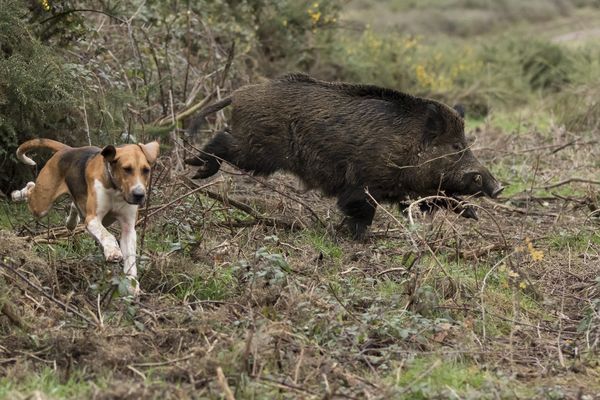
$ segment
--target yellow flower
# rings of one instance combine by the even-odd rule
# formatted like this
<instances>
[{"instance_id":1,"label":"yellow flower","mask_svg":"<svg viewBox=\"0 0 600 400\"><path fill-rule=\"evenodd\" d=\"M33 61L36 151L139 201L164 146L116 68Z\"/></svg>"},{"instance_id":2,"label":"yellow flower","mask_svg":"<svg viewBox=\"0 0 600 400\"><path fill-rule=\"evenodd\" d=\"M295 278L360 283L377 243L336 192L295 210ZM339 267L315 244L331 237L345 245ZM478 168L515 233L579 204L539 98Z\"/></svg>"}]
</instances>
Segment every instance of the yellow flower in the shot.
<instances>
[{"instance_id":1,"label":"yellow flower","mask_svg":"<svg viewBox=\"0 0 600 400\"><path fill-rule=\"evenodd\" d=\"M520 288L522 289L526 289L527 287L527 285L525 281L521 281L519 285Z\"/></svg>"},{"instance_id":2,"label":"yellow flower","mask_svg":"<svg viewBox=\"0 0 600 400\"><path fill-rule=\"evenodd\" d=\"M527 248L530 255L533 261L541 261L544 257L544 252L540 250L535 249L532 243L529 238L526 238L525 241L527 244Z\"/></svg>"},{"instance_id":3,"label":"yellow flower","mask_svg":"<svg viewBox=\"0 0 600 400\"><path fill-rule=\"evenodd\" d=\"M51 6L50 8L49 0L41 0L41 4L43 9L46 11L50 11Z\"/></svg>"}]
</instances>

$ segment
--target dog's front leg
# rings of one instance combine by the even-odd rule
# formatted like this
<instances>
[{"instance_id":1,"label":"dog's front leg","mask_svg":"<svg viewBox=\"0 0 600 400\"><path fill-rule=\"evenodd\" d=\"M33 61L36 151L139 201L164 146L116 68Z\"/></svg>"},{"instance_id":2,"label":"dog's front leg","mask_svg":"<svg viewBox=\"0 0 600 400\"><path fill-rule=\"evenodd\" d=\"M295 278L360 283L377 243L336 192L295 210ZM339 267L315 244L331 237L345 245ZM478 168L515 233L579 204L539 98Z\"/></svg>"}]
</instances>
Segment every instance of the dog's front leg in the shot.
<instances>
[{"instance_id":1,"label":"dog's front leg","mask_svg":"<svg viewBox=\"0 0 600 400\"><path fill-rule=\"evenodd\" d=\"M111 262L119 262L124 259L116 239L102 224L102 218L98 216L94 216L92 217L86 218L86 227L88 231L102 247L106 261Z\"/></svg>"},{"instance_id":2,"label":"dog's front leg","mask_svg":"<svg viewBox=\"0 0 600 400\"><path fill-rule=\"evenodd\" d=\"M139 285L137 281L136 252L136 236L135 225L137 213L137 206L130 206L130 209L119 220L121 227L121 234L120 245L123 256L123 270L130 283L129 292L134 295L139 293Z\"/></svg>"}]
</instances>

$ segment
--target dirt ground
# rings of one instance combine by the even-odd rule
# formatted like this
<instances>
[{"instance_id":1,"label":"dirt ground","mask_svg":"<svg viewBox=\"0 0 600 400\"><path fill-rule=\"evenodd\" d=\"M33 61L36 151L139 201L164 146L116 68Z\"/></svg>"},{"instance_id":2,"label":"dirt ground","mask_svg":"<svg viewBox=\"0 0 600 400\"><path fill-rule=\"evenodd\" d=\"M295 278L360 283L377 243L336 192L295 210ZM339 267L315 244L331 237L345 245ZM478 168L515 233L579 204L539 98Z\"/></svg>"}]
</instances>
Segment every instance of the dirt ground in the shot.
<instances>
[{"instance_id":1,"label":"dirt ground","mask_svg":"<svg viewBox=\"0 0 600 400\"><path fill-rule=\"evenodd\" d=\"M600 148L595 137L579 137L557 128L544 133L531 129L508 133L485 125L476 130L475 154L508 186L500 200L473 199L480 221L466 220L448 211L423 216L412 206L410 217L386 203L378 210L371 237L364 243L353 242L339 227L342 218L333 200L303 189L294 177L281 174L267 179L255 179L231 168L208 181L193 182L170 169L173 160L164 157L154 176L154 193L148 209L141 213L138 235L142 255L140 284L144 293L137 299L118 297L118 268L104 263L96 246L81 229L69 236L59 224L64 212L59 204L56 220L33 222L21 206L2 204L8 227L0 232L2 315L0 319L0 371L14 386L4 394L14 398L52 398L84 396L99 399L130 398L600 398L600 368L597 357L600 334L600 254L598 173ZM81 392L54 393L28 385L32 373L55 372L58 386L83 385Z\"/></svg>"}]
</instances>

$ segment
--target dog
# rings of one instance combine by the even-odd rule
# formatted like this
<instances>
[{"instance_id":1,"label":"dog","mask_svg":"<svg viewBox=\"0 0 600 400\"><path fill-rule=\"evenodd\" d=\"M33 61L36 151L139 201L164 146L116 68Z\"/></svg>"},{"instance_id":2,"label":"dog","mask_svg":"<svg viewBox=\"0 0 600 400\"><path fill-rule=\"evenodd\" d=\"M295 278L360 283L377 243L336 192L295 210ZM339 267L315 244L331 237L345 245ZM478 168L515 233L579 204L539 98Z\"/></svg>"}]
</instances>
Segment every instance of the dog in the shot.
<instances>
[{"instance_id":1,"label":"dog","mask_svg":"<svg viewBox=\"0 0 600 400\"><path fill-rule=\"evenodd\" d=\"M83 217L88 231L102 247L107 262L123 262L123 270L129 281L129 293L136 295L140 292L137 280L136 255L136 234L135 227L138 207L145 202L151 169L159 154L159 143L155 141L145 144L130 144L117 147L109 145L101 149L93 146L74 148L57 141L41 138L27 141L20 145L16 153L18 159L26 165L37 165L26 153L37 148L46 148L55 152L41 170L35 182L28 182L24 188L11 192L12 201L27 201L29 209L37 219L46 215L58 197L67 193L71 196L72 201L66 223L68 229L73 230ZM121 227L120 246L115 237L105 228L117 220Z\"/></svg>"}]
</instances>

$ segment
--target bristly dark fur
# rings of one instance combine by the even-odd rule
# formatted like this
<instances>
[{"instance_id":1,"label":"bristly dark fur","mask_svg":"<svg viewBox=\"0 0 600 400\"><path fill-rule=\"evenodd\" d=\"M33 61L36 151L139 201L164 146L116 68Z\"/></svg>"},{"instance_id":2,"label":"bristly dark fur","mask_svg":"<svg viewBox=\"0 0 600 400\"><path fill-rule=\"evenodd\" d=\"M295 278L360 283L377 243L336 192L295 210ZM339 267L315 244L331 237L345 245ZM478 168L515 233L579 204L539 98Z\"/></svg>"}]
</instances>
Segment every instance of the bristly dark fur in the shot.
<instances>
[{"instance_id":1,"label":"bristly dark fur","mask_svg":"<svg viewBox=\"0 0 600 400\"><path fill-rule=\"evenodd\" d=\"M276 80L284 82L298 82L317 85L345 93L351 96L378 99L395 102L404 105L408 103L425 103L430 102L426 99L420 98L388 88L365 84L352 84L344 82L331 82L318 80L304 73L290 73L276 78Z\"/></svg>"},{"instance_id":2,"label":"bristly dark fur","mask_svg":"<svg viewBox=\"0 0 600 400\"><path fill-rule=\"evenodd\" d=\"M464 121L455 110L434 100L419 98L393 90L367 85L320 81L303 74L289 74L261 84L244 86L233 92L231 97L200 111L199 115L206 116L206 110L213 112L232 103L231 131L221 131L205 146L203 155L185 161L200 167L195 178L205 178L218 172L221 158L241 168L260 175L268 175L278 170L288 171L298 175L309 187L321 189L325 194L337 197L338 205L349 218L348 223L355 237L363 237L374 216L375 207L365 192L365 188L376 201L401 202L408 196L420 196L436 194L441 190L453 195L493 192L498 184L468 149L464 134Z\"/></svg>"}]
</instances>

